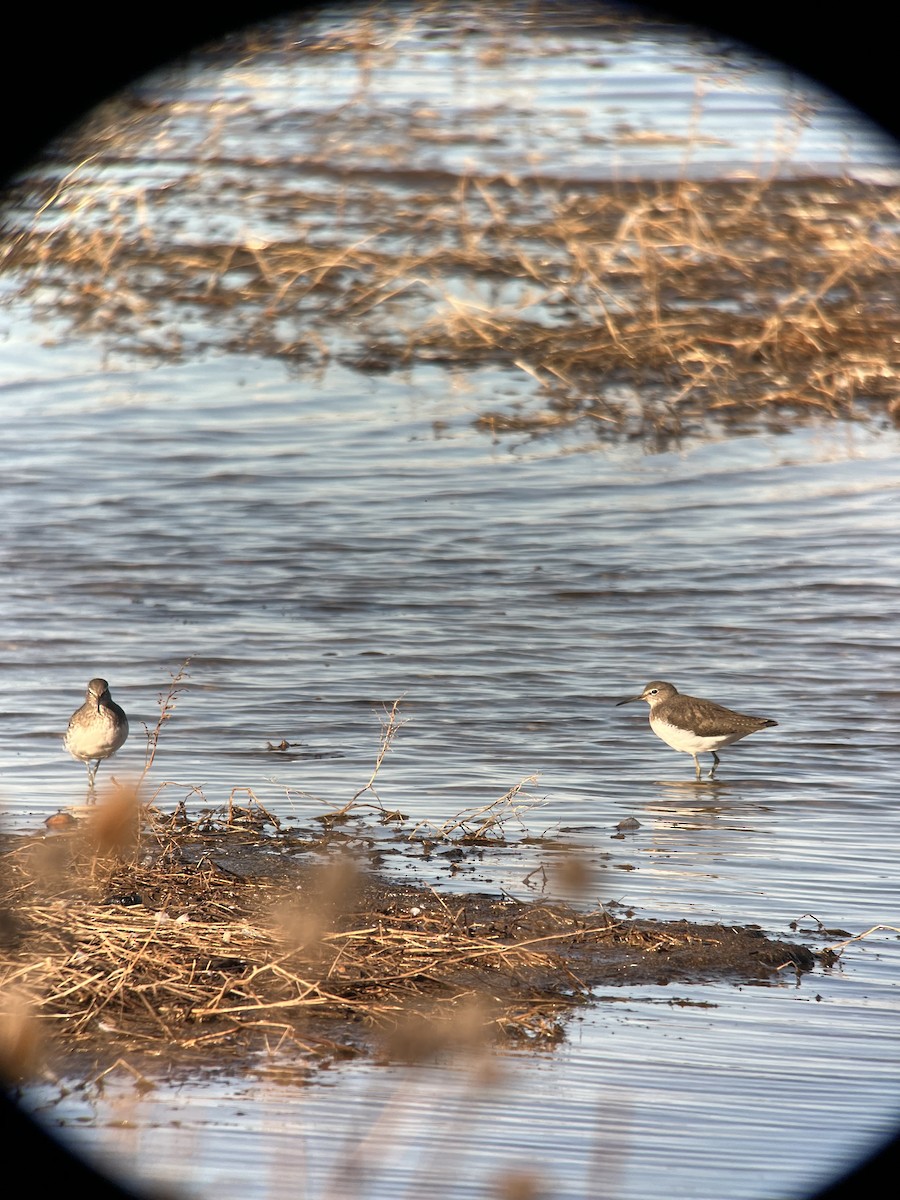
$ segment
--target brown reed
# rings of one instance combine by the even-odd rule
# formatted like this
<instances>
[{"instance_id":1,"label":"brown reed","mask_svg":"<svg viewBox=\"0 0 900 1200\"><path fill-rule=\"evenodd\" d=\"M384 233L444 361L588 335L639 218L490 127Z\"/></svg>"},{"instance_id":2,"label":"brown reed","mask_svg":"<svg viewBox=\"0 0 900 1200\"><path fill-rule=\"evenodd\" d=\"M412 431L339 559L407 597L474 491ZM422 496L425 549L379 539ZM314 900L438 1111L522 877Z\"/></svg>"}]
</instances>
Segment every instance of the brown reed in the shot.
<instances>
[{"instance_id":1,"label":"brown reed","mask_svg":"<svg viewBox=\"0 0 900 1200\"><path fill-rule=\"evenodd\" d=\"M253 1062L260 1051L290 1051L294 1061L320 1065L338 1056L372 1052L410 1059L500 1044L551 1045L563 1038L566 1018L598 986L679 978L768 978L786 963L801 973L813 963L804 947L768 940L757 931L623 919L603 910L585 913L563 904L526 903L478 894L442 895L430 888L396 884L367 872L320 828L306 839L284 831L262 836L250 813L229 802L214 828L209 813L193 822L145 809L138 845L128 849L95 835L109 796L74 832L44 837L6 838L0 860L0 907L4 915L0 967L0 1024L4 1074L15 1079L42 1069L101 1073L120 1059L144 1076L185 1064L201 1069Z\"/></svg>"}]
</instances>

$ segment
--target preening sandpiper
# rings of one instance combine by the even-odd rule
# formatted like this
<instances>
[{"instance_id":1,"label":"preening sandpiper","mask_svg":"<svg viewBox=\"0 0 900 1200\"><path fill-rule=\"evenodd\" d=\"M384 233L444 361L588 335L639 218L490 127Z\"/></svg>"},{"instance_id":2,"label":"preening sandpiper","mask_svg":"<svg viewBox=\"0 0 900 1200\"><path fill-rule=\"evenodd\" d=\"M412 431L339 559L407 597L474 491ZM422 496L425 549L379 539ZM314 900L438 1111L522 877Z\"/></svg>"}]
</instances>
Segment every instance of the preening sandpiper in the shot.
<instances>
[{"instance_id":1,"label":"preening sandpiper","mask_svg":"<svg viewBox=\"0 0 900 1200\"><path fill-rule=\"evenodd\" d=\"M653 732L675 750L691 754L694 759L697 778L701 779L701 770L698 754L708 752L712 753L713 763L708 777L712 779L720 761L716 751L764 728L778 725L775 720L741 714L711 701L682 694L670 682L652 681L646 685L641 693L618 702L618 706L644 699L650 706L649 723Z\"/></svg>"},{"instance_id":2,"label":"preening sandpiper","mask_svg":"<svg viewBox=\"0 0 900 1200\"><path fill-rule=\"evenodd\" d=\"M71 717L64 740L65 748L76 758L87 764L89 792L93 790L96 774L101 761L109 757L122 747L127 738L129 730L127 717L122 708L112 700L107 680L97 677L89 682L84 703Z\"/></svg>"}]
</instances>

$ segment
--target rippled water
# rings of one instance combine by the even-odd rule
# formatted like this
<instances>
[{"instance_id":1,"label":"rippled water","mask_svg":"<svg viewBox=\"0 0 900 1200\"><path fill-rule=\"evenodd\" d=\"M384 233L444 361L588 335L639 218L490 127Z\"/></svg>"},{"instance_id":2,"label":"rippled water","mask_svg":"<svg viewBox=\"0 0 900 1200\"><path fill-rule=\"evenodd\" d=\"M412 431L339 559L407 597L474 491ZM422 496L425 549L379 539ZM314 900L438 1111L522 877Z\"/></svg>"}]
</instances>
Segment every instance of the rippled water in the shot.
<instances>
[{"instance_id":1,"label":"rippled water","mask_svg":"<svg viewBox=\"0 0 900 1200\"><path fill-rule=\"evenodd\" d=\"M91 675L104 674L132 720L132 738L105 772L137 769L169 675L190 655L190 678L161 741L154 776L166 785L159 802L222 803L234 787L251 787L270 810L300 821L350 797L368 779L378 747L382 707L400 696L405 723L378 779L384 804L433 822L493 799L534 773L526 828L579 840L596 866L596 900L620 899L647 914L757 923L779 937L804 913L854 933L896 922L900 849L896 795L900 636L900 436L894 428L836 423L736 436L719 427L658 453L566 433L542 439L493 439L472 424L481 401L510 385L501 369L418 366L403 374L367 375L336 365L308 375L259 358L197 355L149 366L14 300L3 313L0 395L4 522L2 827L33 831L50 812L83 797L83 768L64 755L59 738ZM308 1088L260 1077L181 1081L140 1099L122 1079L100 1096L55 1101L53 1089L34 1087L24 1101L86 1153L111 1155L119 1170L200 1196L474 1196L513 1170L534 1170L554 1196L773 1198L803 1194L889 1134L900 1111L897 934L885 930L851 947L838 968L767 989L711 985L643 988L603 1000L570 1024L568 1044L550 1055L507 1055L492 1085L466 1071L343 1066ZM533 63L527 102L546 124L531 127L544 166L582 152L614 106L634 104L639 76L661 122L683 128L705 69L741 115L741 142L728 104L719 114L731 137L697 172L756 164L755 146L781 155L773 113L786 114L794 94L744 60L734 65L642 33L615 45L587 34L577 56L543 54ZM668 749L646 728L646 711L613 706L654 676L780 723L723 753L719 780L695 785L691 760ZM256 128L283 137L278 97L310 80L310 109L352 96L359 76L313 56L278 73L277 59L251 79L230 66L208 67L189 86L186 105L250 89L257 103L227 130L233 159ZM484 92L475 42L459 60L439 37L434 45L453 62L429 101L496 105L498 168L521 162L521 83ZM523 896L547 849L519 843L452 877L448 866L406 858L395 869L449 888L501 889ZM809 124L800 165L884 164L884 146L827 107ZM426 44L411 39L388 99L403 113L422 87ZM609 106L599 106L583 62L600 53L614 57ZM560 71L585 109L558 148ZM662 172L663 151L637 147L633 168ZM464 141L432 165L455 172L474 148ZM612 837L623 816L642 822L626 839ZM645 126L650 115L639 103L627 120ZM284 739L296 744L287 756L266 749Z\"/></svg>"}]
</instances>

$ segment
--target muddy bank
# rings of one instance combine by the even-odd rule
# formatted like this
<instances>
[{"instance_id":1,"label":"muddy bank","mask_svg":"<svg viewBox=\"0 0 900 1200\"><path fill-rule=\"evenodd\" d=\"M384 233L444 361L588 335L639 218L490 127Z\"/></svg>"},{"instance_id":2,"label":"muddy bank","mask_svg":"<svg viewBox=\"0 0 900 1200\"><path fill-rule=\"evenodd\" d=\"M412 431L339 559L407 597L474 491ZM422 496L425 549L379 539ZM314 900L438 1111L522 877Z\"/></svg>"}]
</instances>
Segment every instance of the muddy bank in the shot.
<instances>
[{"instance_id":1,"label":"muddy bank","mask_svg":"<svg viewBox=\"0 0 900 1200\"><path fill-rule=\"evenodd\" d=\"M457 893L392 882L353 853L353 839L329 829L269 833L237 823L175 829L171 822L150 822L133 842L109 843L109 825L94 819L57 834L5 838L0 845L0 988L7 1074L20 1078L44 1069L90 1077L121 1063L142 1074L251 1065L259 1052L284 1052L300 1070L361 1054L413 1060L488 1044L549 1046L565 1038L566 1020L578 1007L602 999L626 999L629 985L671 985L671 1003L690 1004L690 984L717 979L760 984L799 979L816 964L809 947L770 937L760 927L643 920L613 905L587 912L567 903L518 900L484 893Z\"/></svg>"}]
</instances>

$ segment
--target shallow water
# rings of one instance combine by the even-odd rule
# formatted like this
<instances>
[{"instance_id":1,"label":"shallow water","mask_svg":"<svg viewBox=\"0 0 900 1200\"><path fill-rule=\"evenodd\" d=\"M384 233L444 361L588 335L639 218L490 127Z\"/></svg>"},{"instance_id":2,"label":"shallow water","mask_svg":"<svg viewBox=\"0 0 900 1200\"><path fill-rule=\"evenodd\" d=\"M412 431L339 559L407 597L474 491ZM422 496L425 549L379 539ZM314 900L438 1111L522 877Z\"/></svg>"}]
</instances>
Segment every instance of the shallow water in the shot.
<instances>
[{"instance_id":1,"label":"shallow water","mask_svg":"<svg viewBox=\"0 0 900 1200\"><path fill-rule=\"evenodd\" d=\"M595 901L621 900L646 914L756 923L780 937L805 913L854 934L897 921L900 816L896 810L900 551L896 531L900 436L894 428L831 422L777 434L710 428L659 453L570 431L539 439L491 438L472 424L484 400L516 386L501 369L424 367L372 376L333 363L316 374L274 360L197 354L150 364L7 292L0 385L4 526L2 824L23 832L84 795L84 770L61 751L61 734L91 675L104 674L132 720L131 740L99 776L137 771L171 673L190 655L189 677L153 765L159 804L223 804L234 788L251 788L269 810L298 823L350 798L370 776L385 706L400 696L404 725L377 779L384 805L433 823L495 799L532 774L523 826L548 844L516 841L453 875L445 860L389 856L392 869L441 886L532 894L555 835L582 844L595 870ZM569 1042L553 1054L505 1056L498 1081L487 1084L464 1069L342 1066L308 1086L266 1075L174 1081L143 1099L119 1076L99 1095L34 1086L24 1101L84 1152L110 1156L126 1175L174 1183L189 1196L473 1196L513 1170L535 1171L553 1196L789 1197L803 1194L889 1134L900 1112L897 933L886 929L850 947L839 967L766 989L715 985L644 988L601 1001L569 1024ZM139 156L98 176L98 188L149 169L179 177L193 168L191 145L207 147L217 97L230 115L219 146L234 180L252 144L252 206L203 209L176 197L159 222L174 237L251 225L269 235L280 221L258 173L267 153L283 186L285 129L293 152L358 157L360 195L392 112L391 164L454 173L476 152L495 170L521 169L526 129L542 170L591 175L590 136L607 137L614 111L639 128L658 123L693 138L688 170L700 176L776 163L784 169L885 166L885 145L824 104L787 157L782 134L796 93L751 63L641 33L622 39L570 33L529 62L528 80L494 67L477 41L406 34L393 42L389 76L353 54L265 61L254 73L209 64L185 87L182 124L167 129L155 167ZM696 785L691 761L652 737L642 707L614 708L652 677L779 721L778 726L723 751L719 780ZM491 108L495 140L463 139L421 158L409 129L429 78L432 102ZM686 154L622 138L603 170L681 174ZM728 144L697 151L697 90L712 129L728 128ZM291 105L305 87L304 112L340 110L349 127L298 117ZM562 73L581 115L564 121ZM168 96L182 81L164 76L146 88ZM613 836L624 816L641 821L634 835ZM377 94L372 123L351 123ZM286 738L290 755L266 749Z\"/></svg>"}]
</instances>

